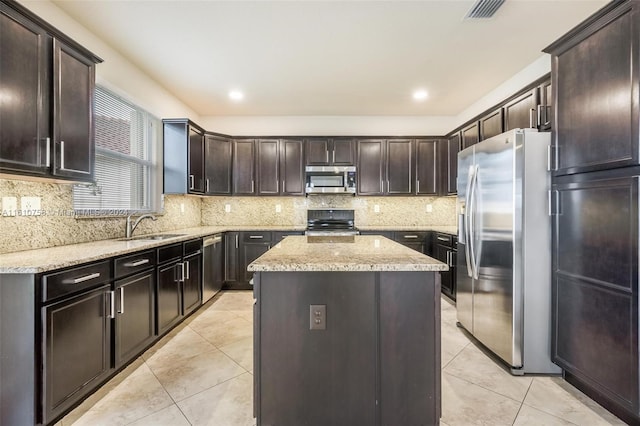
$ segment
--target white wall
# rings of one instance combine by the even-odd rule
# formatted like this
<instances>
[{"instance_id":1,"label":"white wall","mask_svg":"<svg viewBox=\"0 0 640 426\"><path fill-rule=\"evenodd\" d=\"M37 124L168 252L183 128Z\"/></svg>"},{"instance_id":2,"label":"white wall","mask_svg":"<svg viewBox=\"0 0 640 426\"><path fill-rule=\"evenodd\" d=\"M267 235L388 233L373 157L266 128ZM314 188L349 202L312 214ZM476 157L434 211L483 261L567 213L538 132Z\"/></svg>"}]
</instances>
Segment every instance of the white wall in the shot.
<instances>
[{"instance_id":1,"label":"white wall","mask_svg":"<svg viewBox=\"0 0 640 426\"><path fill-rule=\"evenodd\" d=\"M103 59L103 63L96 65L96 81L143 108L161 118L174 117L187 117L197 122L200 118L198 114L153 80L128 60L68 15L49 0L20 0L22 4L43 19Z\"/></svg>"}]
</instances>

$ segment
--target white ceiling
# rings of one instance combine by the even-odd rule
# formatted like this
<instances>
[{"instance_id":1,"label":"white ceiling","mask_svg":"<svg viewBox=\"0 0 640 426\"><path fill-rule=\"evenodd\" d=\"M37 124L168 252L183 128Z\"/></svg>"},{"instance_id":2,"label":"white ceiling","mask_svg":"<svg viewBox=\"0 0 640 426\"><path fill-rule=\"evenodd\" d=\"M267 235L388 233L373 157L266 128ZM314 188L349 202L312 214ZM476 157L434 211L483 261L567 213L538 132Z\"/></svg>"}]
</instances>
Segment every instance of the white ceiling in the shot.
<instances>
[{"instance_id":1,"label":"white ceiling","mask_svg":"<svg viewBox=\"0 0 640 426\"><path fill-rule=\"evenodd\" d=\"M201 116L248 115L455 115L541 56L541 50L605 4L606 0L508 0L491 20L462 20L474 0L385 1L231 1L53 0L55 4L130 60ZM412 90L424 88L429 92L429 99L419 104L411 99ZM227 96L231 89L243 90L246 99L235 104Z\"/></svg>"}]
</instances>

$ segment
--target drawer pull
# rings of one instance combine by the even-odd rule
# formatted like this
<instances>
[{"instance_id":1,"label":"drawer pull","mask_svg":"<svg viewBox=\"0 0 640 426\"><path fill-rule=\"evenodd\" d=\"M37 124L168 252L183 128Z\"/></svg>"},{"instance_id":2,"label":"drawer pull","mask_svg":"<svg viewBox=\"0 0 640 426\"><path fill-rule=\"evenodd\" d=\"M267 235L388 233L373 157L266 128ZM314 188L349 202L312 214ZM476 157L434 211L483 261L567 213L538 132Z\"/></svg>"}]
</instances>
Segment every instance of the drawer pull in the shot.
<instances>
[{"instance_id":1,"label":"drawer pull","mask_svg":"<svg viewBox=\"0 0 640 426\"><path fill-rule=\"evenodd\" d=\"M94 273L78 278L74 279L64 280L65 285L66 284L77 284L96 278L100 277L101 273Z\"/></svg>"},{"instance_id":2,"label":"drawer pull","mask_svg":"<svg viewBox=\"0 0 640 426\"><path fill-rule=\"evenodd\" d=\"M124 265L127 267L135 267L143 265L148 263L151 261L148 259L142 259L133 262L127 263Z\"/></svg>"},{"instance_id":3,"label":"drawer pull","mask_svg":"<svg viewBox=\"0 0 640 426\"><path fill-rule=\"evenodd\" d=\"M261 239L264 237L261 235L252 235L248 237L251 239Z\"/></svg>"},{"instance_id":4,"label":"drawer pull","mask_svg":"<svg viewBox=\"0 0 640 426\"><path fill-rule=\"evenodd\" d=\"M440 241L449 241L449 238L443 237L439 237L438 235L437 239Z\"/></svg>"},{"instance_id":5,"label":"drawer pull","mask_svg":"<svg viewBox=\"0 0 640 426\"><path fill-rule=\"evenodd\" d=\"M404 238L407 239L416 239L419 237L416 235L404 235Z\"/></svg>"}]
</instances>

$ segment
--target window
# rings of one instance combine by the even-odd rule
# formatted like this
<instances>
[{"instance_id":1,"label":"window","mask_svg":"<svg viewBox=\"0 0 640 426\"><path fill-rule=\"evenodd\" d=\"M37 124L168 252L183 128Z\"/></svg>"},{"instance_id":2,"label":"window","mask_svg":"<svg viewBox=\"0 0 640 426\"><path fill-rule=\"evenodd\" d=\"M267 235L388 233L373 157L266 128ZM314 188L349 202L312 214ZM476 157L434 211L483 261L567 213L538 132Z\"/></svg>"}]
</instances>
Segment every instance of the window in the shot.
<instances>
[{"instance_id":1,"label":"window","mask_svg":"<svg viewBox=\"0 0 640 426\"><path fill-rule=\"evenodd\" d=\"M73 202L76 215L83 216L125 215L146 212L159 212L160 206L159 159L161 155L158 148L161 144L161 121L147 112L100 86L95 87L95 105L94 114L96 151L95 160L95 184L76 184L73 190Z\"/></svg>"}]
</instances>

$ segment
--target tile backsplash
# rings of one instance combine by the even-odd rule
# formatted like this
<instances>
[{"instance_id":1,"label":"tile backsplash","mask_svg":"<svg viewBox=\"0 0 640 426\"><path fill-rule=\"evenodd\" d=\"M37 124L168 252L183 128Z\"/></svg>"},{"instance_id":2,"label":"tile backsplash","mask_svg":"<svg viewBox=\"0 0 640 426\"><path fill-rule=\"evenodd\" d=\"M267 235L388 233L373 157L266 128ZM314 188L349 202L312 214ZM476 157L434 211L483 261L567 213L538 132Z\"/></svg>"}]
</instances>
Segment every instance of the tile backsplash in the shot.
<instances>
[{"instance_id":1,"label":"tile backsplash","mask_svg":"<svg viewBox=\"0 0 640 426\"><path fill-rule=\"evenodd\" d=\"M0 179L0 197L16 197L18 209L20 209L20 198L26 196L40 197L42 215L30 216L0 217L0 253L56 246L91 241L123 237L125 233L125 217L109 218L76 218L73 213L72 184L47 183ZM201 200L196 197L174 195L164 197L164 213L158 216L158 221L143 220L136 230L135 234L145 234L201 225Z\"/></svg>"},{"instance_id":2,"label":"tile backsplash","mask_svg":"<svg viewBox=\"0 0 640 426\"><path fill-rule=\"evenodd\" d=\"M316 195L307 197L212 197L202 198L202 225L229 225L302 226L306 225L306 210L311 209L336 208L354 210L356 226L456 226L456 197L358 197L339 195Z\"/></svg>"}]
</instances>

